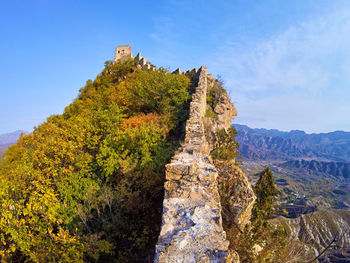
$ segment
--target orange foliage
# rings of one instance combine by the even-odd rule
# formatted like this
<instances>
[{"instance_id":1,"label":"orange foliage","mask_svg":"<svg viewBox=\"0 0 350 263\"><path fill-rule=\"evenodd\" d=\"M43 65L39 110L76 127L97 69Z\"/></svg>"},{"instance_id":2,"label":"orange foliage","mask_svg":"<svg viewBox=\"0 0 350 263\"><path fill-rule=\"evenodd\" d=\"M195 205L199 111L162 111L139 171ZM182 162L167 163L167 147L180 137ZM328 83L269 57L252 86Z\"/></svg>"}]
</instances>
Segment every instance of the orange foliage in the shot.
<instances>
[{"instance_id":1,"label":"orange foliage","mask_svg":"<svg viewBox=\"0 0 350 263\"><path fill-rule=\"evenodd\" d=\"M122 124L121 128L123 131L129 128L140 128L150 124L151 123L158 126L161 126L162 117L157 114L151 113L148 114L143 114L125 119L123 123Z\"/></svg>"}]
</instances>

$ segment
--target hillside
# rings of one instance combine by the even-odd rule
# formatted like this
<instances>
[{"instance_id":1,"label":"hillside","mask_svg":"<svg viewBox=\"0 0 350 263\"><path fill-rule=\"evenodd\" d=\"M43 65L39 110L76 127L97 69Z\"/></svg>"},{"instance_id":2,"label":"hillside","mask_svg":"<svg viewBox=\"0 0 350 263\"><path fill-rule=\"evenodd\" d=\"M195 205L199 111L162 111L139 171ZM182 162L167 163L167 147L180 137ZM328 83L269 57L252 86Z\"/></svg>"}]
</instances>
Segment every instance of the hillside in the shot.
<instances>
[{"instance_id":1,"label":"hillside","mask_svg":"<svg viewBox=\"0 0 350 263\"><path fill-rule=\"evenodd\" d=\"M264 147L275 153L277 162L270 168L280 172L277 176L278 189L274 186L271 172L267 167L260 175L267 174L268 178L259 189L259 195L255 195L246 175L238 165L238 155L237 130L231 126L231 120L237 113L220 81L209 74L205 66L182 73L181 68L172 73L163 68L158 69L139 54L134 59L130 46L118 46L114 61L106 61L104 70L93 80L88 80L74 101L64 109L63 114L51 116L31 133L20 137L17 142L9 147L0 163L0 258L2 262L182 262L229 262L234 263L271 262L282 263L289 252L286 232L282 227L274 228L267 220L266 215L271 216L273 199L278 190L282 198L278 203L279 209L291 202L291 198L307 207L316 202L314 196L307 199L295 191L308 190L305 180L284 172L292 170L287 165L293 165L304 171L315 169L308 181L312 183L321 171L323 176L336 169L338 178L346 182L347 165L304 163L290 163L291 160L277 157L287 145L280 146L263 141ZM255 163L254 170L249 170L245 164L241 166L254 178L260 168ZM337 183L337 192L326 193L346 196ZM304 154L299 149L289 155ZM265 189L274 189L272 193L265 193ZM256 246L263 246L259 252L255 251ZM277 136L283 140L293 140ZM287 174L289 179L282 179Z\"/></svg>"},{"instance_id":2,"label":"hillside","mask_svg":"<svg viewBox=\"0 0 350 263\"><path fill-rule=\"evenodd\" d=\"M243 158L242 168L249 175L250 181L254 184L257 180L259 171L266 165L270 166L279 192L275 207L278 217L271 222L281 223L286 231L289 239L290 249L290 257L288 262L306 262L319 254L337 234L337 246L327 250L326 254L320 258L320 262L350 262L346 248L350 246L349 231L350 221L349 212L350 204L349 181L350 173L349 150L350 132L336 132L320 134L307 134L302 131L281 132L277 130L253 129L243 125L235 125L238 131L237 140L240 144L240 153Z\"/></svg>"},{"instance_id":3,"label":"hillside","mask_svg":"<svg viewBox=\"0 0 350 263\"><path fill-rule=\"evenodd\" d=\"M66 107L63 114L51 116L31 133L20 138L18 142L10 147L0 165L0 248L0 257L4 262L151 262L161 223L165 167L184 137L184 127L187 117L195 80L190 76L170 74L164 69L152 70L143 69L136 61L129 59L119 63L107 61L103 70L94 81L88 80L73 103Z\"/></svg>"},{"instance_id":4,"label":"hillside","mask_svg":"<svg viewBox=\"0 0 350 263\"><path fill-rule=\"evenodd\" d=\"M308 203L316 203L325 207L344 208L350 207L349 181L350 173L350 163L348 160L350 137L350 132L336 132L316 134L307 134L302 131L283 132L278 130L256 129L252 129L243 125L235 125L238 131L237 140L240 144L240 154L243 158L243 169L249 176L253 183L256 179L256 174L266 165L270 166L281 194L280 201L285 204L289 203L306 205ZM322 196L323 202L312 201ZM297 196L305 196L305 198L294 198Z\"/></svg>"},{"instance_id":5,"label":"hillside","mask_svg":"<svg viewBox=\"0 0 350 263\"><path fill-rule=\"evenodd\" d=\"M338 162L325 162L313 160L309 161L305 160L296 160L292 161L283 162L277 166L287 169L294 169L301 173L306 173L310 172L317 176L318 174L321 178L323 176L331 178L331 177L335 177L340 180L346 181L350 183L350 163Z\"/></svg>"}]
</instances>

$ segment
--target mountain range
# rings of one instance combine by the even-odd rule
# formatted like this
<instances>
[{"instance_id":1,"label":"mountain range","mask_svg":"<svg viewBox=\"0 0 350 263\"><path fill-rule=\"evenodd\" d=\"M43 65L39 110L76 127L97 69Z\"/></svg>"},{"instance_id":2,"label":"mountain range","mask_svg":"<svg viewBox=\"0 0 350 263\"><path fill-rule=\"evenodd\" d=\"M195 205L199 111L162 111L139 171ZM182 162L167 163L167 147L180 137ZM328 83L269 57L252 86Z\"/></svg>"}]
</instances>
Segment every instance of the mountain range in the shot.
<instances>
[{"instance_id":1,"label":"mountain range","mask_svg":"<svg viewBox=\"0 0 350 263\"><path fill-rule=\"evenodd\" d=\"M348 194L350 187L350 132L338 131L328 133L308 134L303 131L295 130L289 132L285 132L274 129L270 130L266 129L254 129L244 125L234 124L238 132L236 139L240 143L239 151L243 161L243 169L249 175L252 182L256 180L258 173L262 170L265 165L269 165L274 174L276 184L279 185L282 192L286 192L286 196L296 195L299 196L308 196L308 199L321 196L327 199L322 206L326 203L327 206L338 207L350 206L350 195Z\"/></svg>"},{"instance_id":2,"label":"mountain range","mask_svg":"<svg viewBox=\"0 0 350 263\"><path fill-rule=\"evenodd\" d=\"M270 130L266 129L253 129L243 125L236 124L234 125L238 132L237 138L236 138L240 145L239 151L243 159L254 160L300 160L298 159L342 162L350 162L350 132L338 131L328 133L308 134L303 131L295 130L289 132L285 132L274 129Z\"/></svg>"}]
</instances>

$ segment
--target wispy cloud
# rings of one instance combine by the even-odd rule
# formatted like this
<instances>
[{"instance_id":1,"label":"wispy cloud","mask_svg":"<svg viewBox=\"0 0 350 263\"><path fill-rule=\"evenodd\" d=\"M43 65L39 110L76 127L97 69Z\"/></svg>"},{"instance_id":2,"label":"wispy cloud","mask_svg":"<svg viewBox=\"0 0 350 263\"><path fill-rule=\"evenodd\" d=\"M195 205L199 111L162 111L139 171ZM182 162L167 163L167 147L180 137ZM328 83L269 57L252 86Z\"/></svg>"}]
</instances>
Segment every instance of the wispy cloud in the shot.
<instances>
[{"instance_id":1,"label":"wispy cloud","mask_svg":"<svg viewBox=\"0 0 350 263\"><path fill-rule=\"evenodd\" d=\"M328 130L344 127L350 131L350 121L347 121L350 111L349 103L344 98L350 98L350 10L342 10L306 22L291 26L283 32L271 36L267 39L256 39L247 41L244 45L228 38L214 55L215 59L209 60L213 62L209 66L218 72L222 72L233 100L238 101L242 122L247 122L253 126L265 126L289 129L295 128L313 130L321 129ZM313 126L309 125L311 119L315 122ZM337 123L331 117L336 115ZM289 120L283 123L283 119ZM339 118L340 114L344 118Z\"/></svg>"}]
</instances>

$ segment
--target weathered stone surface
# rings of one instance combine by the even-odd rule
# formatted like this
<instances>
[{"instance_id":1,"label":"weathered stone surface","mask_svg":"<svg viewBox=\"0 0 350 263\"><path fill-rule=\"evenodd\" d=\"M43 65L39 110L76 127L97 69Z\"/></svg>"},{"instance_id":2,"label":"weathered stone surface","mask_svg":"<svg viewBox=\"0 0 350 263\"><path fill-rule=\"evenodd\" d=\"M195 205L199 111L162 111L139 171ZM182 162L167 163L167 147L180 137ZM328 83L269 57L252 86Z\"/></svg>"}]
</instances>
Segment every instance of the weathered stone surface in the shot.
<instances>
[{"instance_id":1,"label":"weathered stone surface","mask_svg":"<svg viewBox=\"0 0 350 263\"><path fill-rule=\"evenodd\" d=\"M221 197L224 202L225 210L224 216L227 222L232 222L242 231L247 223L250 221L251 213L255 200L255 195L253 190L246 176L241 169L241 168L233 163L230 164L218 161L216 161L215 164L219 174L218 181L222 187L226 187L225 194Z\"/></svg>"},{"instance_id":2,"label":"weathered stone surface","mask_svg":"<svg viewBox=\"0 0 350 263\"><path fill-rule=\"evenodd\" d=\"M218 161L216 161L215 164L218 170L219 175L218 180L222 184L227 184L227 188L228 188L225 192L225 196L222 196L222 198L225 203L225 217L226 221L231 221L238 227L240 231L243 231L244 227L250 220L252 207L253 207L256 198L252 188L241 168L233 163L229 164Z\"/></svg>"},{"instance_id":3,"label":"weathered stone surface","mask_svg":"<svg viewBox=\"0 0 350 263\"><path fill-rule=\"evenodd\" d=\"M233 220L234 224L241 230L243 230L245 225L249 222L251 216L251 212L255 199L255 195L246 176L240 168L232 162L228 163L215 161L215 165L219 173L218 181L222 182L223 180L230 182L230 186L226 194L228 194L225 205L227 205L225 213L229 217L229 221ZM211 151L215 144L215 140L217 132L222 129L227 129L231 127L231 121L237 114L236 109L232 103L226 91L222 89L219 82L210 74L207 76L208 86L207 94L212 90L219 90L219 95L214 111L217 117L218 118L205 117L203 120L205 131L206 140L208 141L209 150ZM208 110L212 110L208 104L206 108Z\"/></svg>"}]
</instances>

